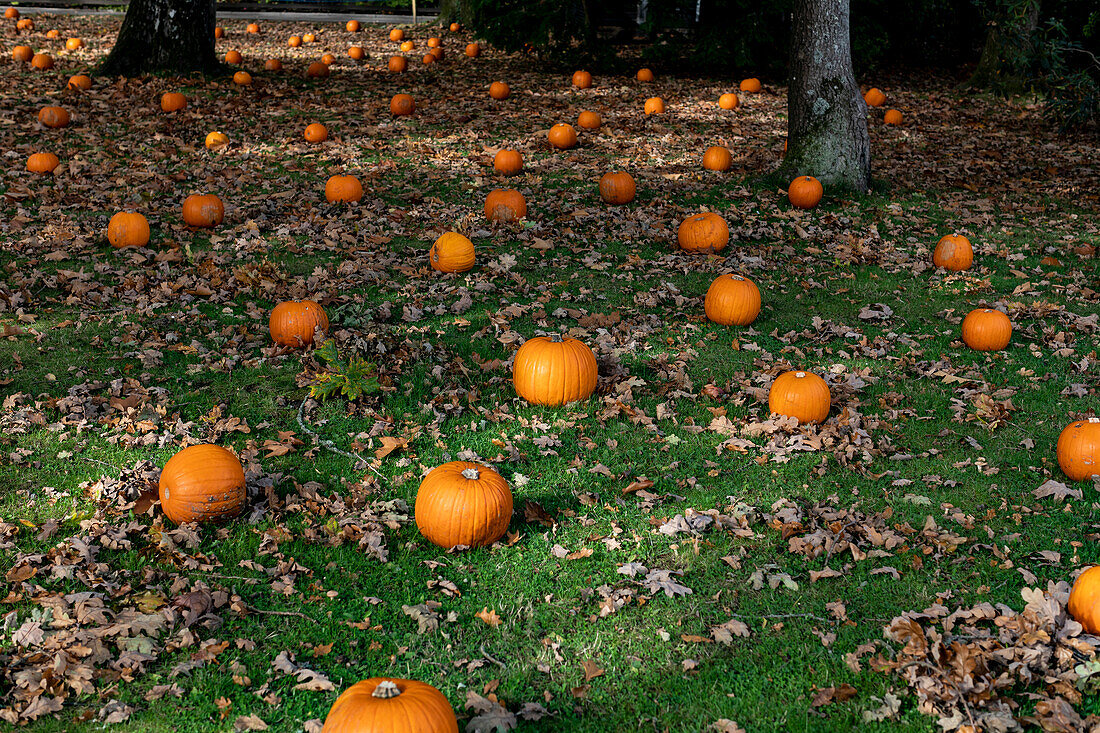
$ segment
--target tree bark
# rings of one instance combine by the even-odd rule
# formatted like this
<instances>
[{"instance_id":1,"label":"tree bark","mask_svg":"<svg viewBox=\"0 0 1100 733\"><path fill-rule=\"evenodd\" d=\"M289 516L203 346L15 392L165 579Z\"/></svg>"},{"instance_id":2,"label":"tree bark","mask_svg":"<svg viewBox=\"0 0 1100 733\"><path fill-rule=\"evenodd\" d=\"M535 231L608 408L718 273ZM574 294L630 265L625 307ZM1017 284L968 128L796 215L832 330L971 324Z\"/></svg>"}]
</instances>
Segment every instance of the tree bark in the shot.
<instances>
[{"instance_id":1,"label":"tree bark","mask_svg":"<svg viewBox=\"0 0 1100 733\"><path fill-rule=\"evenodd\" d=\"M992 19L981 56L972 75L965 85L970 88L989 89L1005 94L1023 93L1028 86L1027 71L1032 36L1038 28L1040 13L1040 1L1017 3L1014 13L1007 9L1000 17Z\"/></svg>"},{"instance_id":2,"label":"tree bark","mask_svg":"<svg viewBox=\"0 0 1100 733\"><path fill-rule=\"evenodd\" d=\"M780 170L789 178L808 174L819 179L826 188L866 193L870 184L870 147L866 119L867 109L856 82L852 66L849 27L849 0L795 0L794 6L788 102L788 150Z\"/></svg>"},{"instance_id":3,"label":"tree bark","mask_svg":"<svg viewBox=\"0 0 1100 733\"><path fill-rule=\"evenodd\" d=\"M100 74L132 76L148 72L163 71L180 73L217 71L220 66L216 58L214 33L216 14L213 0L131 0L114 47L100 68Z\"/></svg>"}]
</instances>

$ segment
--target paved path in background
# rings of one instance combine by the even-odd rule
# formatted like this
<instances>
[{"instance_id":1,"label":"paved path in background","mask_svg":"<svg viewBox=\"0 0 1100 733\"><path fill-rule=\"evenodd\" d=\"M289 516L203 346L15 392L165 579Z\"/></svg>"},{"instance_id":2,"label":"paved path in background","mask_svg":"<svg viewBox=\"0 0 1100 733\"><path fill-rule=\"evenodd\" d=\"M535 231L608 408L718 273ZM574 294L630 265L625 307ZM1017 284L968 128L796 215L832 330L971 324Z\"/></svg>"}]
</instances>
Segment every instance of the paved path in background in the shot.
<instances>
[{"instance_id":1,"label":"paved path in background","mask_svg":"<svg viewBox=\"0 0 1100 733\"><path fill-rule=\"evenodd\" d=\"M295 12L265 11L219 11L216 15L220 18L257 20L322 22L344 22L351 19L356 19L363 23L382 24L406 24L413 23L413 17L409 15L365 14L351 12L343 13ZM94 8L50 8L19 5L18 9L22 14L89 15L123 15L124 11ZM416 23L435 23L438 15L417 15Z\"/></svg>"}]
</instances>

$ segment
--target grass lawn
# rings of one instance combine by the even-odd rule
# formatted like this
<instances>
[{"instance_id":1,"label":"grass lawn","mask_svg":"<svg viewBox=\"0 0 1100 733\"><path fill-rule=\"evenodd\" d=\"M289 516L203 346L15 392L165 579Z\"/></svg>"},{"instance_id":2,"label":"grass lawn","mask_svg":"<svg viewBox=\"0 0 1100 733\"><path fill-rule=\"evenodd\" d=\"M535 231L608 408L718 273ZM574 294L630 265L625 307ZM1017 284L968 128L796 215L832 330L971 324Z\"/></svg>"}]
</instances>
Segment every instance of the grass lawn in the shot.
<instances>
[{"instance_id":1,"label":"grass lawn","mask_svg":"<svg viewBox=\"0 0 1100 733\"><path fill-rule=\"evenodd\" d=\"M41 16L28 44L54 52L56 69L39 73L2 55L0 208L0 549L3 566L0 713L44 732L110 727L120 731L316 730L341 689L371 676L416 678L438 687L476 731L494 714L521 730L735 731L940 731L904 678L882 668L902 647L883 632L902 612L996 604L1020 611L1023 590L1071 580L1077 568L1100 562L1095 485L1071 484L1078 496L1035 496L1047 480L1062 481L1053 446L1066 423L1100 412L1099 146L1094 138L1059 135L1030 103L962 97L942 78L868 77L906 117L896 129L870 111L876 189L862 200L829 194L814 211L795 211L770 173L783 153L786 90L770 85L729 112L716 104L734 81L680 77L660 68L651 85L634 81L632 63L579 92L565 73L488 51L475 60L462 56L467 34L445 34L446 60L423 66L424 28L405 74L388 73L386 29L318 26L318 42L291 50L285 38L308 24L268 24L257 38L232 21L218 50L241 50L256 86L236 89L227 79L98 80L89 93L63 91L67 76L91 68L109 49L118 20ZM411 517L419 480L433 466L461 458L490 464L510 482L517 507L505 540L489 548L449 553L425 541ZM251 510L226 525L176 529L154 504L157 469L184 444L215 442L235 449L248 471ZM358 402L310 400L306 383L321 366L312 353L273 347L266 318L276 302L309 297L325 306L339 351L375 362L384 391ZM601 367L596 395L562 408L535 408L515 396L510 360L525 338L564 332L590 345ZM790 368L826 376L834 404L824 425L789 428L768 417L767 386ZM702 298L715 276L734 270L759 284L764 310L751 328L724 328L705 319ZM719 212L731 227L731 245L717 256L687 255L674 246L679 221L704 209ZM1013 321L1012 343L1002 352L972 352L960 342L960 319L982 306L1005 309ZM442 276L427 265L432 240L453 228L474 240L478 262L470 273ZM993 694L1032 715L1037 694L1069 698L1080 715L1100 714L1100 702L1040 677ZM144 212L154 230L150 247L115 251L105 242L106 221L122 208ZM179 210L186 195L211 191L226 202L226 221L210 233L184 227ZM523 224L488 225L481 212L486 193L499 187L521 190L529 208ZM570 151L550 151L545 130L587 108L605 122ZM959 274L932 268L931 247L956 231L975 244L975 267ZM632 205L607 207L595 184L606 170L630 171L639 191ZM326 203L323 184L335 172L357 174L367 193L358 205ZM523 152L526 172L507 180L493 174L492 155L502 146ZM37 109L52 102L70 109L74 123L56 131L36 125ZM734 154L730 173L703 171L702 150L722 143ZM63 161L53 177L24 171L27 154L49 150ZM328 80L305 80L304 65L329 50L339 57ZM387 104L397 91L415 96L418 114L395 121ZM178 89L190 97L185 112L161 114L159 94ZM301 130L315 120L329 126L329 142L307 144ZM642 116L642 101L658 94L669 104L665 116ZM226 132L232 145L214 153L202 145L208 131ZM509 100L487 97L492 80L511 84ZM72 34L85 38L85 50L59 51ZM281 75L261 71L270 56L284 59ZM352 43L368 50L364 64L345 56Z\"/></svg>"}]
</instances>

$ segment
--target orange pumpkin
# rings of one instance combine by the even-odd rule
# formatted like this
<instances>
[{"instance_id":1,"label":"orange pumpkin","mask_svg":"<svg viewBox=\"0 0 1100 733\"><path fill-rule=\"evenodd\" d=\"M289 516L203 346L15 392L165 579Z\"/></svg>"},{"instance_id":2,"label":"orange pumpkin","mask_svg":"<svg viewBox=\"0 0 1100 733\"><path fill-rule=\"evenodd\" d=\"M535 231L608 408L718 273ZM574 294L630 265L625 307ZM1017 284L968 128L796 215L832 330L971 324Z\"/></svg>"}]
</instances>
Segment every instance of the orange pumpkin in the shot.
<instances>
[{"instance_id":1,"label":"orange pumpkin","mask_svg":"<svg viewBox=\"0 0 1100 733\"><path fill-rule=\"evenodd\" d=\"M365 51L362 47L356 46L349 47L347 52L349 57L354 60L362 60L365 56Z\"/></svg>"},{"instance_id":2,"label":"orange pumpkin","mask_svg":"<svg viewBox=\"0 0 1100 733\"><path fill-rule=\"evenodd\" d=\"M489 193L486 199L484 210L486 218L490 221L510 222L519 220L526 216L526 201L520 192L510 189L498 189Z\"/></svg>"},{"instance_id":3,"label":"orange pumpkin","mask_svg":"<svg viewBox=\"0 0 1100 733\"><path fill-rule=\"evenodd\" d=\"M761 311L761 297L759 289L753 281L738 274L724 274L714 280L706 293L704 307L707 318L713 322L723 325L747 326L755 321Z\"/></svg>"},{"instance_id":4,"label":"orange pumpkin","mask_svg":"<svg viewBox=\"0 0 1100 733\"><path fill-rule=\"evenodd\" d=\"M415 102L412 96L408 94L397 94L391 99L390 106L391 113L395 116L405 116L412 115L415 111L416 107Z\"/></svg>"},{"instance_id":5,"label":"orange pumpkin","mask_svg":"<svg viewBox=\"0 0 1100 733\"><path fill-rule=\"evenodd\" d=\"M352 19L354 20L348 20L345 26L346 31L351 32L356 32L360 31L360 21Z\"/></svg>"},{"instance_id":6,"label":"orange pumpkin","mask_svg":"<svg viewBox=\"0 0 1100 733\"><path fill-rule=\"evenodd\" d=\"M599 129L602 124L602 120L599 114L591 111L586 110L579 114L577 123L580 128L592 130Z\"/></svg>"},{"instance_id":7,"label":"orange pumpkin","mask_svg":"<svg viewBox=\"0 0 1100 733\"><path fill-rule=\"evenodd\" d=\"M357 202L361 200L363 195L363 189L361 184L355 176L347 175L332 175L326 183L325 190L326 200L330 202Z\"/></svg>"},{"instance_id":8,"label":"orange pumpkin","mask_svg":"<svg viewBox=\"0 0 1100 733\"><path fill-rule=\"evenodd\" d=\"M185 109L188 103L186 96L178 92L168 92L163 94L160 100L160 106L162 110L167 113L175 112Z\"/></svg>"},{"instance_id":9,"label":"orange pumpkin","mask_svg":"<svg viewBox=\"0 0 1100 733\"><path fill-rule=\"evenodd\" d=\"M444 58L444 50L440 45L429 50L428 54L434 57L438 62Z\"/></svg>"},{"instance_id":10,"label":"orange pumpkin","mask_svg":"<svg viewBox=\"0 0 1100 733\"><path fill-rule=\"evenodd\" d=\"M150 228L146 217L140 213L128 212L117 212L109 221L107 234L109 243L116 248L133 247L145 247L150 241Z\"/></svg>"},{"instance_id":11,"label":"orange pumpkin","mask_svg":"<svg viewBox=\"0 0 1100 733\"><path fill-rule=\"evenodd\" d=\"M276 72L282 70L283 66L280 59L274 58L270 58L265 61L264 66L265 70L270 71Z\"/></svg>"},{"instance_id":12,"label":"orange pumpkin","mask_svg":"<svg viewBox=\"0 0 1100 733\"><path fill-rule=\"evenodd\" d=\"M60 34L60 31L56 29L50 29L45 34L46 38L51 40L59 38Z\"/></svg>"},{"instance_id":13,"label":"orange pumpkin","mask_svg":"<svg viewBox=\"0 0 1100 733\"><path fill-rule=\"evenodd\" d=\"M466 46L465 51L465 56L472 58L479 56L480 52L480 46L476 43L471 43Z\"/></svg>"},{"instance_id":14,"label":"orange pumpkin","mask_svg":"<svg viewBox=\"0 0 1100 733\"><path fill-rule=\"evenodd\" d=\"M54 61L51 55L44 53L38 53L33 56L31 60L31 65L35 68L41 70L47 70L53 68L54 64Z\"/></svg>"},{"instance_id":15,"label":"orange pumpkin","mask_svg":"<svg viewBox=\"0 0 1100 733\"><path fill-rule=\"evenodd\" d=\"M726 93L721 95L718 101L719 107L726 110L732 110L738 108L740 105L739 97L734 93Z\"/></svg>"},{"instance_id":16,"label":"orange pumpkin","mask_svg":"<svg viewBox=\"0 0 1100 733\"><path fill-rule=\"evenodd\" d=\"M184 221L188 226L200 228L212 228L222 223L224 216L224 206L220 198L214 194L196 195L187 196L183 203L182 216Z\"/></svg>"},{"instance_id":17,"label":"orange pumpkin","mask_svg":"<svg viewBox=\"0 0 1100 733\"><path fill-rule=\"evenodd\" d=\"M494 170L502 175L509 176L517 174L523 169L523 158L521 153L515 150L505 149L497 152L494 158Z\"/></svg>"},{"instance_id":18,"label":"orange pumpkin","mask_svg":"<svg viewBox=\"0 0 1100 733\"><path fill-rule=\"evenodd\" d=\"M33 31L35 26L33 20L27 18L23 18L18 20L16 24L16 30L22 30Z\"/></svg>"},{"instance_id":19,"label":"orange pumpkin","mask_svg":"<svg viewBox=\"0 0 1100 733\"><path fill-rule=\"evenodd\" d=\"M1100 566L1093 566L1081 573L1073 584L1067 606L1067 610L1074 620L1081 624L1087 634L1100 635Z\"/></svg>"},{"instance_id":20,"label":"orange pumpkin","mask_svg":"<svg viewBox=\"0 0 1100 733\"><path fill-rule=\"evenodd\" d=\"M637 71L636 76L637 80L643 82L652 82L654 79L654 74L651 69L646 68L642 68Z\"/></svg>"},{"instance_id":21,"label":"orange pumpkin","mask_svg":"<svg viewBox=\"0 0 1100 733\"><path fill-rule=\"evenodd\" d=\"M322 733L458 733L457 720L446 697L432 686L418 681L394 678L372 678L357 683L343 692L332 706L325 720Z\"/></svg>"},{"instance_id":22,"label":"orange pumpkin","mask_svg":"<svg viewBox=\"0 0 1100 733\"><path fill-rule=\"evenodd\" d=\"M220 39L225 36L225 32L223 27L215 27L214 31L214 35L215 39Z\"/></svg>"},{"instance_id":23,"label":"orange pumpkin","mask_svg":"<svg viewBox=\"0 0 1100 733\"><path fill-rule=\"evenodd\" d=\"M34 55L33 49L31 47L23 45L18 45L12 48L12 56L15 61L24 63L29 62L33 59Z\"/></svg>"},{"instance_id":24,"label":"orange pumpkin","mask_svg":"<svg viewBox=\"0 0 1100 733\"><path fill-rule=\"evenodd\" d=\"M58 106L48 106L42 108L38 115L38 120L45 126L51 128L59 128L67 126L70 121L70 116L67 110Z\"/></svg>"},{"instance_id":25,"label":"orange pumpkin","mask_svg":"<svg viewBox=\"0 0 1100 733\"><path fill-rule=\"evenodd\" d=\"M865 93L864 98L866 104L870 107L880 107L885 103L886 98L883 92L876 88L871 88Z\"/></svg>"},{"instance_id":26,"label":"orange pumpkin","mask_svg":"<svg viewBox=\"0 0 1100 733\"><path fill-rule=\"evenodd\" d=\"M91 77L81 74L71 76L67 84L67 88L74 91L85 91L91 88L93 83Z\"/></svg>"},{"instance_id":27,"label":"orange pumpkin","mask_svg":"<svg viewBox=\"0 0 1100 733\"><path fill-rule=\"evenodd\" d=\"M970 242L966 237L959 235L947 235L940 239L933 252L933 262L935 266L945 268L952 271L962 271L970 268L973 261L973 250Z\"/></svg>"},{"instance_id":28,"label":"orange pumpkin","mask_svg":"<svg viewBox=\"0 0 1100 733\"><path fill-rule=\"evenodd\" d=\"M319 304L311 300L280 302L272 311L269 318L269 331L274 341L279 345L295 347L313 345L315 330L319 329L323 332L329 328L329 322L326 312Z\"/></svg>"},{"instance_id":29,"label":"orange pumpkin","mask_svg":"<svg viewBox=\"0 0 1100 733\"><path fill-rule=\"evenodd\" d=\"M177 524L189 522L215 522L231 518L241 512L246 502L246 486L243 468L237 457L227 449L213 444L201 444L188 447L178 452L164 464L159 481L159 495L162 509L168 519Z\"/></svg>"},{"instance_id":30,"label":"orange pumpkin","mask_svg":"<svg viewBox=\"0 0 1100 733\"><path fill-rule=\"evenodd\" d=\"M415 49L416 45L414 41L410 40L405 40L407 41L402 42L399 47L402 52L409 52Z\"/></svg>"},{"instance_id":31,"label":"orange pumpkin","mask_svg":"<svg viewBox=\"0 0 1100 733\"><path fill-rule=\"evenodd\" d=\"M788 190L788 197L791 204L797 208L806 209L811 209L817 206L823 195L823 187L819 180L811 176L800 176L791 183Z\"/></svg>"},{"instance_id":32,"label":"orange pumpkin","mask_svg":"<svg viewBox=\"0 0 1100 733\"><path fill-rule=\"evenodd\" d=\"M307 33L302 36L303 43L312 43L316 41L316 35L313 33Z\"/></svg>"},{"instance_id":33,"label":"orange pumpkin","mask_svg":"<svg viewBox=\"0 0 1100 733\"><path fill-rule=\"evenodd\" d=\"M438 546L450 549L457 546L476 547L491 545L505 534L513 512L513 499L507 482L492 468L480 464L464 461L454 461L435 467L423 480L418 488L414 510L417 527L427 539Z\"/></svg>"},{"instance_id":34,"label":"orange pumpkin","mask_svg":"<svg viewBox=\"0 0 1100 733\"><path fill-rule=\"evenodd\" d=\"M436 48L442 46L442 40L438 37L430 37L427 41L427 46L430 48Z\"/></svg>"},{"instance_id":35,"label":"orange pumpkin","mask_svg":"<svg viewBox=\"0 0 1100 733\"><path fill-rule=\"evenodd\" d=\"M402 72L406 70L407 66L407 59L402 56L390 56L387 66L389 71L394 72Z\"/></svg>"},{"instance_id":36,"label":"orange pumpkin","mask_svg":"<svg viewBox=\"0 0 1100 733\"><path fill-rule=\"evenodd\" d=\"M729 239L729 231L728 226L722 217L712 212L705 212L687 217L679 226L677 236L678 245L682 249L689 252L719 252L727 246Z\"/></svg>"},{"instance_id":37,"label":"orange pumpkin","mask_svg":"<svg viewBox=\"0 0 1100 733\"><path fill-rule=\"evenodd\" d=\"M507 99L510 95L510 89L509 85L503 82L493 82L489 88L489 94L492 99L499 100Z\"/></svg>"},{"instance_id":38,"label":"orange pumpkin","mask_svg":"<svg viewBox=\"0 0 1100 733\"><path fill-rule=\"evenodd\" d=\"M257 23L253 22L254 23L249 23L246 27L246 32L250 34L260 34L260 28Z\"/></svg>"},{"instance_id":39,"label":"orange pumpkin","mask_svg":"<svg viewBox=\"0 0 1100 733\"><path fill-rule=\"evenodd\" d=\"M6 8L5 7L4 16L7 19L18 19L20 15L19 9L10 6Z\"/></svg>"},{"instance_id":40,"label":"orange pumpkin","mask_svg":"<svg viewBox=\"0 0 1100 733\"><path fill-rule=\"evenodd\" d=\"M572 76L572 85L579 89L589 89L592 85L592 76L589 72L582 70L578 70Z\"/></svg>"},{"instance_id":41,"label":"orange pumpkin","mask_svg":"<svg viewBox=\"0 0 1100 733\"><path fill-rule=\"evenodd\" d=\"M450 32L459 32L461 28L460 24L456 22L452 22L449 27Z\"/></svg>"},{"instance_id":42,"label":"orange pumpkin","mask_svg":"<svg viewBox=\"0 0 1100 733\"><path fill-rule=\"evenodd\" d=\"M390 30L389 37L390 42L401 42L404 38L404 30L397 28Z\"/></svg>"},{"instance_id":43,"label":"orange pumpkin","mask_svg":"<svg viewBox=\"0 0 1100 733\"><path fill-rule=\"evenodd\" d=\"M330 70L328 65L322 62L318 61L310 63L307 68L306 75L309 78L327 78L330 74Z\"/></svg>"},{"instance_id":44,"label":"orange pumpkin","mask_svg":"<svg viewBox=\"0 0 1100 733\"><path fill-rule=\"evenodd\" d=\"M57 156L52 153L34 153L28 157L26 165L26 170L33 173L44 174L52 173L59 164L59 160Z\"/></svg>"},{"instance_id":45,"label":"orange pumpkin","mask_svg":"<svg viewBox=\"0 0 1100 733\"><path fill-rule=\"evenodd\" d=\"M607 172L601 178L598 186L600 195L604 202L614 205L623 205L631 202L635 199L636 187L633 177L625 172Z\"/></svg>"},{"instance_id":46,"label":"orange pumpkin","mask_svg":"<svg viewBox=\"0 0 1100 733\"><path fill-rule=\"evenodd\" d=\"M569 149L577 145L578 139L575 129L567 123L557 123L548 131L548 139L551 146L558 149Z\"/></svg>"},{"instance_id":47,"label":"orange pumpkin","mask_svg":"<svg viewBox=\"0 0 1100 733\"><path fill-rule=\"evenodd\" d=\"M831 406L831 396L827 385L822 378L812 373L800 371L789 371L776 378L771 387L769 394L769 411L773 413L796 418L800 424L824 421L827 417Z\"/></svg>"},{"instance_id":48,"label":"orange pumpkin","mask_svg":"<svg viewBox=\"0 0 1100 733\"><path fill-rule=\"evenodd\" d=\"M456 232L447 232L437 238L430 249L429 256L430 265L435 270L447 273L459 273L468 271L473 267L475 260L475 252L473 243L466 237Z\"/></svg>"},{"instance_id":49,"label":"orange pumpkin","mask_svg":"<svg viewBox=\"0 0 1100 733\"><path fill-rule=\"evenodd\" d=\"M739 86L741 92L757 93L761 91L762 87L760 80L754 77L752 78L747 78L742 81Z\"/></svg>"},{"instance_id":50,"label":"orange pumpkin","mask_svg":"<svg viewBox=\"0 0 1100 733\"><path fill-rule=\"evenodd\" d=\"M665 104L663 99L659 97L654 97L646 100L644 107L644 112L646 115L661 114L665 113Z\"/></svg>"},{"instance_id":51,"label":"orange pumpkin","mask_svg":"<svg viewBox=\"0 0 1100 733\"><path fill-rule=\"evenodd\" d=\"M243 57L241 53L235 50L230 50L225 54L224 59L225 63L233 65L240 65L243 61Z\"/></svg>"},{"instance_id":52,"label":"orange pumpkin","mask_svg":"<svg viewBox=\"0 0 1100 733\"><path fill-rule=\"evenodd\" d=\"M75 51L80 49L84 47L84 42L81 38L75 37L66 40L66 49L70 51Z\"/></svg>"},{"instance_id":53,"label":"orange pumpkin","mask_svg":"<svg viewBox=\"0 0 1100 733\"><path fill-rule=\"evenodd\" d=\"M1100 418L1094 417L1085 420L1078 420L1067 426L1061 433L1057 442L1056 452L1059 465L1064 474L1073 481L1082 481L1100 475Z\"/></svg>"},{"instance_id":54,"label":"orange pumpkin","mask_svg":"<svg viewBox=\"0 0 1100 733\"><path fill-rule=\"evenodd\" d=\"M289 47L296 48L301 46L304 40L299 36L293 35L288 38L287 43Z\"/></svg>"},{"instance_id":55,"label":"orange pumpkin","mask_svg":"<svg viewBox=\"0 0 1100 733\"><path fill-rule=\"evenodd\" d=\"M307 141L313 143L324 142L328 137L327 127L320 123L312 123L304 129L304 136Z\"/></svg>"},{"instance_id":56,"label":"orange pumpkin","mask_svg":"<svg viewBox=\"0 0 1100 733\"><path fill-rule=\"evenodd\" d=\"M717 171L726 171L732 166L732 159L730 151L726 148L722 146L711 146L705 152L703 159L703 167L708 170Z\"/></svg>"},{"instance_id":57,"label":"orange pumpkin","mask_svg":"<svg viewBox=\"0 0 1100 733\"><path fill-rule=\"evenodd\" d=\"M336 62L336 57L330 53L326 53L321 56L320 62L328 66L329 66Z\"/></svg>"},{"instance_id":58,"label":"orange pumpkin","mask_svg":"<svg viewBox=\"0 0 1100 733\"><path fill-rule=\"evenodd\" d=\"M962 338L965 344L972 349L979 351L994 351L1004 349L1009 343L1012 331L1012 326L1009 318L1004 312L993 309L983 308L971 311L964 319L962 325Z\"/></svg>"},{"instance_id":59,"label":"orange pumpkin","mask_svg":"<svg viewBox=\"0 0 1100 733\"><path fill-rule=\"evenodd\" d=\"M596 388L598 367L595 356L590 348L577 339L555 335L551 337L536 337L526 341L516 354L513 366L513 384L518 395L529 403L547 406L559 406L566 403L586 399L592 395Z\"/></svg>"},{"instance_id":60,"label":"orange pumpkin","mask_svg":"<svg viewBox=\"0 0 1100 733\"><path fill-rule=\"evenodd\" d=\"M430 64L434 64L437 60L436 55L430 51L422 57L422 62L426 65Z\"/></svg>"},{"instance_id":61,"label":"orange pumpkin","mask_svg":"<svg viewBox=\"0 0 1100 733\"><path fill-rule=\"evenodd\" d=\"M247 71L237 71L233 77L233 82L238 85L243 86L247 86L252 84L252 77Z\"/></svg>"},{"instance_id":62,"label":"orange pumpkin","mask_svg":"<svg viewBox=\"0 0 1100 733\"><path fill-rule=\"evenodd\" d=\"M883 120L885 124L895 126L900 126L904 120L901 112L895 109L890 109L885 112Z\"/></svg>"},{"instance_id":63,"label":"orange pumpkin","mask_svg":"<svg viewBox=\"0 0 1100 733\"><path fill-rule=\"evenodd\" d=\"M204 142L206 149L215 150L227 146L229 143L229 137L223 133L216 131L212 131L206 137Z\"/></svg>"}]
</instances>

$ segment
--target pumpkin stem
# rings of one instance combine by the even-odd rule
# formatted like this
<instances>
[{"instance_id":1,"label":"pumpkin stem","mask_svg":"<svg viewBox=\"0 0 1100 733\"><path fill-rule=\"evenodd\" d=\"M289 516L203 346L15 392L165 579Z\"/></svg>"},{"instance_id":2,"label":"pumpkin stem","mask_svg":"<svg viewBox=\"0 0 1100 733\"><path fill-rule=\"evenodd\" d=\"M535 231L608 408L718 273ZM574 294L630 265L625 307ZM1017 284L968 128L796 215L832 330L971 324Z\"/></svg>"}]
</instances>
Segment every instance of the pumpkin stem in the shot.
<instances>
[{"instance_id":1,"label":"pumpkin stem","mask_svg":"<svg viewBox=\"0 0 1100 733\"><path fill-rule=\"evenodd\" d=\"M470 467L463 470L460 474L465 478L471 480L477 480L479 477L479 472L477 468L473 467Z\"/></svg>"},{"instance_id":2,"label":"pumpkin stem","mask_svg":"<svg viewBox=\"0 0 1100 733\"><path fill-rule=\"evenodd\" d=\"M550 341L554 343L562 343L563 341L561 334L555 333L550 336Z\"/></svg>"},{"instance_id":3,"label":"pumpkin stem","mask_svg":"<svg viewBox=\"0 0 1100 733\"><path fill-rule=\"evenodd\" d=\"M382 680L375 688L372 693L372 697L383 699L388 699L393 698L401 694L401 691L395 682L388 680Z\"/></svg>"},{"instance_id":4,"label":"pumpkin stem","mask_svg":"<svg viewBox=\"0 0 1100 733\"><path fill-rule=\"evenodd\" d=\"M800 372L796 372L795 376L798 378L805 378L806 374L805 372L799 371Z\"/></svg>"}]
</instances>

